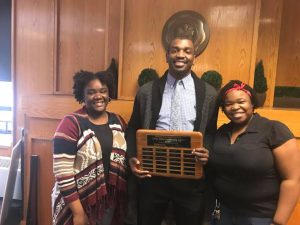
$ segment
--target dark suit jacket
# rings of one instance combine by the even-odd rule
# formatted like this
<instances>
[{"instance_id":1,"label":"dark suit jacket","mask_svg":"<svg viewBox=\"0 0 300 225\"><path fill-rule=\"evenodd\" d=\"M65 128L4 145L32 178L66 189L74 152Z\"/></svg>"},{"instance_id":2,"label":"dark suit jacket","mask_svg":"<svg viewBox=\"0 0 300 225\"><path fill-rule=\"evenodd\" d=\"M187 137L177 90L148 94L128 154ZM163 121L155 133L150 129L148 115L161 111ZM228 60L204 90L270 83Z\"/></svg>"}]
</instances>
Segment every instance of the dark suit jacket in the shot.
<instances>
[{"instance_id":1,"label":"dark suit jacket","mask_svg":"<svg viewBox=\"0 0 300 225\"><path fill-rule=\"evenodd\" d=\"M127 137L126 136L128 146L127 150L128 158L135 157L136 155L136 133L137 129L155 129L162 103L162 99L168 71L166 71L164 75L159 79L147 83L140 88L135 98L132 114L128 124ZM209 149L213 140L213 136L216 131L217 126L216 126L218 111L217 107L215 106L216 92L214 88L205 82L198 78L194 72L191 73L195 85L196 105L196 120L194 126L194 131L200 131L204 136L204 146Z\"/></svg>"}]
</instances>

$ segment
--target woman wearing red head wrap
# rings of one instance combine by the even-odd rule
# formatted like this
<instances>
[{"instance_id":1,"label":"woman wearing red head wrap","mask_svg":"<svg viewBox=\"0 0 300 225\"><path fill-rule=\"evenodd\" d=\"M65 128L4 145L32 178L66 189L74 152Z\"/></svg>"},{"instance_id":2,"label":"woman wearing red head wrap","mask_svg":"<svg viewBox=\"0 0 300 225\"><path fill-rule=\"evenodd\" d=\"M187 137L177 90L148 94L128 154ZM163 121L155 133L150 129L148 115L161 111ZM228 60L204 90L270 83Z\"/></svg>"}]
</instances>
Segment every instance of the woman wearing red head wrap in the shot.
<instances>
[{"instance_id":1,"label":"woman wearing red head wrap","mask_svg":"<svg viewBox=\"0 0 300 225\"><path fill-rule=\"evenodd\" d=\"M214 222L219 225L274 225L278 224L282 225L286 224L297 202L300 192L300 153L295 139L288 127L278 121L273 121L263 117L253 111L257 107L256 94L252 88L238 80L234 80L225 85L221 90L219 95L218 102L223 111L230 121L219 128L215 138L214 146L210 154L209 167L211 170L211 178L217 197L220 202L220 220Z\"/></svg>"}]
</instances>

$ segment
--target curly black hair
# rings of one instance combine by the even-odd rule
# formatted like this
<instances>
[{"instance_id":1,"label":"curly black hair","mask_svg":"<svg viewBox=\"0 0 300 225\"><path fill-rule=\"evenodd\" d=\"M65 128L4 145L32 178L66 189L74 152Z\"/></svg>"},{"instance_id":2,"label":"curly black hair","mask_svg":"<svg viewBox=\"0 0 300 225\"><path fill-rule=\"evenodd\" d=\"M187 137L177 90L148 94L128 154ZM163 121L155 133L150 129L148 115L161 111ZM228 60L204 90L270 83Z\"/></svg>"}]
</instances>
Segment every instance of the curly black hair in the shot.
<instances>
[{"instance_id":1,"label":"curly black hair","mask_svg":"<svg viewBox=\"0 0 300 225\"><path fill-rule=\"evenodd\" d=\"M103 84L107 85L109 92L109 96L112 96L113 91L113 85L112 78L111 74L107 71L103 71L94 73L89 71L80 70L80 71L75 73L73 77L73 83L74 81L73 88L73 94L75 98L79 103L83 103L84 101L84 90L87 84L91 81L97 79Z\"/></svg>"},{"instance_id":2,"label":"curly black hair","mask_svg":"<svg viewBox=\"0 0 300 225\"><path fill-rule=\"evenodd\" d=\"M257 96L255 90L248 85L239 80L232 80L230 81L220 89L217 99L217 106L222 108L223 110L224 106L224 100L226 91L234 87L234 84L239 84L237 85L245 84L244 89L250 92L251 94L250 98L251 100L252 106L253 104L253 109L255 109L258 107Z\"/></svg>"}]
</instances>

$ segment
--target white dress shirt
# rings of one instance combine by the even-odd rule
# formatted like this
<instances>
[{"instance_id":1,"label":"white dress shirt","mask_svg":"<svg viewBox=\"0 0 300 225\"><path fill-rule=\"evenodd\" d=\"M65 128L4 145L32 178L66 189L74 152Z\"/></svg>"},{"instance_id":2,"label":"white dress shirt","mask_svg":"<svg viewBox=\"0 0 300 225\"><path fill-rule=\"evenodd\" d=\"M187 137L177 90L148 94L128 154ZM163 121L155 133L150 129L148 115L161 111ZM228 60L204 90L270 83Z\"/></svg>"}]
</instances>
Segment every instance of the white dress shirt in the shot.
<instances>
[{"instance_id":1,"label":"white dress shirt","mask_svg":"<svg viewBox=\"0 0 300 225\"><path fill-rule=\"evenodd\" d=\"M189 75L185 77L181 80L182 82L180 89L182 93L180 100L181 100L181 112L182 130L194 130L194 124L196 117L196 103L195 88L194 81L190 73ZM174 90L174 84L176 80L169 72L167 76L167 81L165 85L162 101L162 105L160 110L159 117L156 124L156 130L170 130L170 123L171 101Z\"/></svg>"}]
</instances>

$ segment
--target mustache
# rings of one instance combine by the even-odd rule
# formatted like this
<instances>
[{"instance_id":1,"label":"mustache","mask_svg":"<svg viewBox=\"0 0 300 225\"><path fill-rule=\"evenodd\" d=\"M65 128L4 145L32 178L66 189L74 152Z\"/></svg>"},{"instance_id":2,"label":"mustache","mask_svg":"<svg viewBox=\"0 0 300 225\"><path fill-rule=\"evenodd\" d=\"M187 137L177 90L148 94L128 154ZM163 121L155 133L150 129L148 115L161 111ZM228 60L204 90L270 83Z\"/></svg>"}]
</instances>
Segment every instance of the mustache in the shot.
<instances>
[{"instance_id":1,"label":"mustache","mask_svg":"<svg viewBox=\"0 0 300 225\"><path fill-rule=\"evenodd\" d=\"M180 62L187 63L189 61L185 59L174 59L173 62Z\"/></svg>"}]
</instances>

